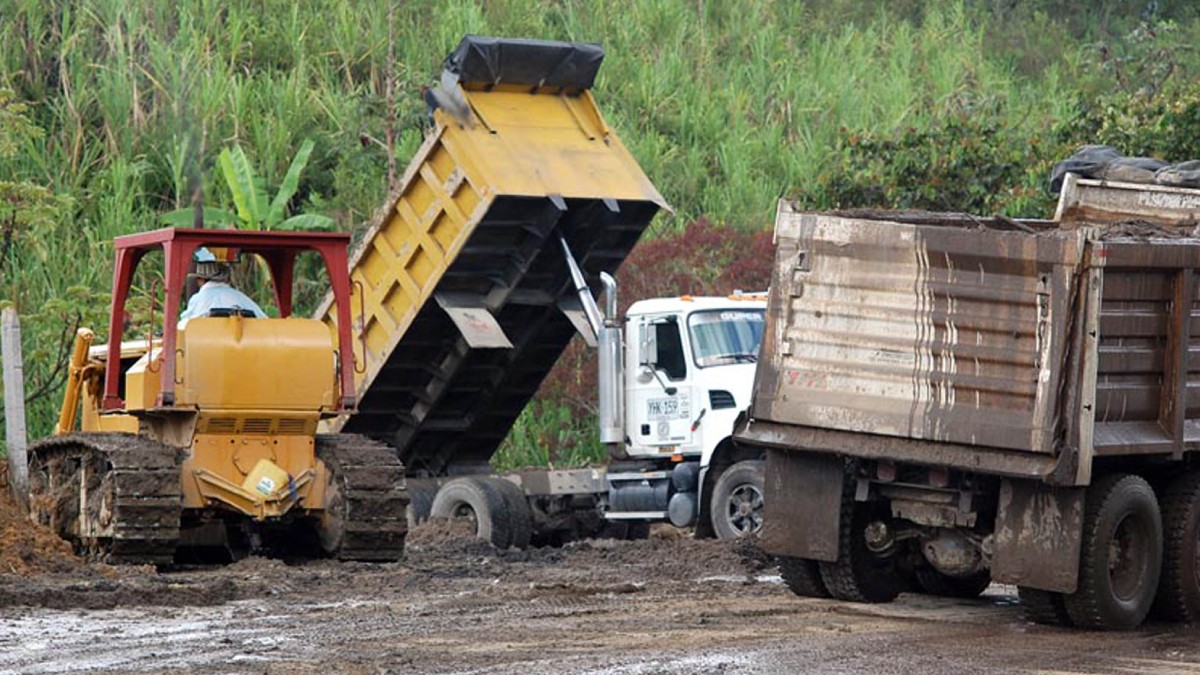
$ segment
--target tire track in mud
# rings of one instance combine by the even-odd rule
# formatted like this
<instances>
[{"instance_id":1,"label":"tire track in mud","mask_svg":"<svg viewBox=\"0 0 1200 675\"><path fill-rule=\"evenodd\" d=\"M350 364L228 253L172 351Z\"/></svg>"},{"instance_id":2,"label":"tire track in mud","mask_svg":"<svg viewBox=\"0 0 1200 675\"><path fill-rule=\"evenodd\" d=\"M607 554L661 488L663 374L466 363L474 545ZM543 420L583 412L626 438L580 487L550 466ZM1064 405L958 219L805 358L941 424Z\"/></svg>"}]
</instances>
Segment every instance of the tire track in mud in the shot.
<instances>
[{"instance_id":1,"label":"tire track in mud","mask_svg":"<svg viewBox=\"0 0 1200 675\"><path fill-rule=\"evenodd\" d=\"M219 663L246 663L263 658L275 660L270 653L286 648L292 657L303 657L310 652L301 639L281 630L287 617L271 617L267 609L255 601L241 601L219 607L168 609L121 609L92 612L57 613L39 609L19 617L5 616L3 636L0 640L0 669L5 672L38 673L159 671Z\"/></svg>"},{"instance_id":2,"label":"tire track in mud","mask_svg":"<svg viewBox=\"0 0 1200 675\"><path fill-rule=\"evenodd\" d=\"M793 598L778 585L746 585L680 581L634 592L619 592L621 584L533 586L501 580L465 579L425 588L400 589L388 597L357 595L336 599L318 590L319 602L307 601L302 591L211 607L126 609L64 613L40 608L3 616L5 630L0 641L0 670L35 673L92 671L329 672L372 673L382 664L398 671L508 674L574 672L605 673L786 672L1010 672L1014 671L1155 673L1196 671L1196 633L1170 629L1120 636L1051 629L1022 622L1014 609L999 606L1007 596L994 596L980 602L945 601L907 595L891 605L869 607L831 601Z\"/></svg>"},{"instance_id":3,"label":"tire track in mud","mask_svg":"<svg viewBox=\"0 0 1200 675\"><path fill-rule=\"evenodd\" d=\"M571 672L628 674L717 672L760 673L827 672L1117 672L1140 673L1200 672L1200 630L1161 625L1118 636L1055 629L1026 623L1020 616L1011 587L993 586L981 601L952 600L905 594L889 605L860 605L795 597L775 578L757 576L765 571L718 542L652 541L579 544L561 549L497 551L473 542L415 546L400 564L369 564L316 561L290 566L276 560L248 559L224 568L180 568L168 574L126 569L105 588L103 575L32 578L0 577L0 591L23 584L50 592L76 584L78 593L118 600L117 609L88 609L84 600L67 610L0 605L0 672L170 672L341 673L414 672L506 675ZM164 598L185 598L190 590L231 586L233 596L211 605L156 603L150 597L156 588Z\"/></svg>"}]
</instances>

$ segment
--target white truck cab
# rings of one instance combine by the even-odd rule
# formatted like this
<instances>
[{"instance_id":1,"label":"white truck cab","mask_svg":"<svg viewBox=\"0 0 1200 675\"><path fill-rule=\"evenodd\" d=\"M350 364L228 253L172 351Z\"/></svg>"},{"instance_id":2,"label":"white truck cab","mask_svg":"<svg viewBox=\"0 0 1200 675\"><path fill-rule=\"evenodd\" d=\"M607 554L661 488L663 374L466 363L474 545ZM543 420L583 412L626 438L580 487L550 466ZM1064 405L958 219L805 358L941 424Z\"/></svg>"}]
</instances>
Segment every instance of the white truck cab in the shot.
<instances>
[{"instance_id":1,"label":"white truck cab","mask_svg":"<svg viewBox=\"0 0 1200 675\"><path fill-rule=\"evenodd\" d=\"M731 538L759 531L762 521L762 465L759 457L745 456L729 441L736 417L748 406L764 324L766 295L737 293L723 297L681 297L640 300L626 312L623 348L611 348L624 356L616 368L601 365L601 382L613 377L622 382L620 411L611 416L601 409L601 429L622 430L620 435L602 433L602 439L609 444L613 461L608 470L609 497L606 518L614 520L670 521L678 527L697 525L698 534Z\"/></svg>"},{"instance_id":2,"label":"white truck cab","mask_svg":"<svg viewBox=\"0 0 1200 675\"><path fill-rule=\"evenodd\" d=\"M627 313L627 335L634 337L625 344L626 361L625 386L627 404L625 454L633 459L678 455L699 459L704 467L716 446L729 435L738 412L745 409L749 399L764 322L765 307L763 297L744 295L727 297L687 297L644 300L633 304Z\"/></svg>"}]
</instances>

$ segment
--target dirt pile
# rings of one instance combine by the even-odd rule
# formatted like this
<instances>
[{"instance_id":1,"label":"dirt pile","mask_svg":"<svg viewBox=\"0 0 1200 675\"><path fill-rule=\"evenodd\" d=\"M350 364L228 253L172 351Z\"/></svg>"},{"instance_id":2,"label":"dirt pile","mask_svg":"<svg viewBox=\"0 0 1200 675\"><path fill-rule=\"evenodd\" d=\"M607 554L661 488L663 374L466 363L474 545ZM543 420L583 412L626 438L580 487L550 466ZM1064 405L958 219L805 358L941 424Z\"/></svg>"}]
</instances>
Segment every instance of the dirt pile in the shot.
<instances>
[{"instance_id":1,"label":"dirt pile","mask_svg":"<svg viewBox=\"0 0 1200 675\"><path fill-rule=\"evenodd\" d=\"M752 575L763 568L757 561L743 554L738 546L717 540L673 539L652 538L638 541L596 540L577 542L563 548L569 566L587 569L604 569L633 578L656 582L675 581L690 582L707 577Z\"/></svg>"},{"instance_id":2,"label":"dirt pile","mask_svg":"<svg viewBox=\"0 0 1200 675\"><path fill-rule=\"evenodd\" d=\"M711 577L750 577L774 571L774 562L753 542L732 543L713 540L697 540L672 534L667 537L656 531L647 539L630 541L603 539L583 540L556 547L498 550L487 542L474 537L473 527L463 520L431 519L409 531L403 565L417 573L439 578L500 577L578 581L597 570L605 570L594 581L614 579L653 583L678 581L688 583Z\"/></svg>"},{"instance_id":3,"label":"dirt pile","mask_svg":"<svg viewBox=\"0 0 1200 675\"><path fill-rule=\"evenodd\" d=\"M743 592L756 592L755 576L768 572L769 560L753 544L691 539L657 533L642 541L584 540L557 547L500 550L474 536L473 526L463 521L432 519L409 532L404 558L398 563L343 562L325 559L289 561L253 555L228 565L179 564L162 568L86 564L71 554L69 546L45 529L30 523L5 494L0 497L0 566L0 608L15 606L100 609L139 606L212 606L236 600L260 600L301 595L315 602L341 603L350 598L397 598L420 591L464 593L480 602L506 601L562 603L597 602L612 595L657 593L666 588L742 581Z\"/></svg>"},{"instance_id":4,"label":"dirt pile","mask_svg":"<svg viewBox=\"0 0 1200 675\"><path fill-rule=\"evenodd\" d=\"M409 531L406 537L406 548L422 550L471 547L472 551L486 552L494 549L484 541L475 538L474 527L468 520L432 517Z\"/></svg>"},{"instance_id":5,"label":"dirt pile","mask_svg":"<svg viewBox=\"0 0 1200 675\"><path fill-rule=\"evenodd\" d=\"M5 486L0 491L0 575L11 574L22 576L50 573L73 573L81 570L85 564L74 555L70 545L47 528L33 523L13 500L8 490ZM6 464L0 471L7 474Z\"/></svg>"}]
</instances>

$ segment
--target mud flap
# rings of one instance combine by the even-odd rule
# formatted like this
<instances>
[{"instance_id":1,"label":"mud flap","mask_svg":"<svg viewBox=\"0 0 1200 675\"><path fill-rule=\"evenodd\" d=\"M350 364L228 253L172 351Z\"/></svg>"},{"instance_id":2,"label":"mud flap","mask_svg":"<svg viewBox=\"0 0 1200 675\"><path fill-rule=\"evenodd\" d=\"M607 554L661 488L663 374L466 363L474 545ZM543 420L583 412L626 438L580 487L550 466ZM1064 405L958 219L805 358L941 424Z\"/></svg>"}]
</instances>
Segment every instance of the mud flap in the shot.
<instances>
[{"instance_id":1,"label":"mud flap","mask_svg":"<svg viewBox=\"0 0 1200 675\"><path fill-rule=\"evenodd\" d=\"M1085 488L1050 487L1039 482L1024 480L1002 480L994 538L994 551L991 569L993 581L1070 594L1076 590L1081 546Z\"/></svg>"},{"instance_id":2,"label":"mud flap","mask_svg":"<svg viewBox=\"0 0 1200 675\"><path fill-rule=\"evenodd\" d=\"M768 553L822 561L837 561L838 553L840 511L842 499L844 465L840 456L768 449L765 473L763 547Z\"/></svg>"}]
</instances>

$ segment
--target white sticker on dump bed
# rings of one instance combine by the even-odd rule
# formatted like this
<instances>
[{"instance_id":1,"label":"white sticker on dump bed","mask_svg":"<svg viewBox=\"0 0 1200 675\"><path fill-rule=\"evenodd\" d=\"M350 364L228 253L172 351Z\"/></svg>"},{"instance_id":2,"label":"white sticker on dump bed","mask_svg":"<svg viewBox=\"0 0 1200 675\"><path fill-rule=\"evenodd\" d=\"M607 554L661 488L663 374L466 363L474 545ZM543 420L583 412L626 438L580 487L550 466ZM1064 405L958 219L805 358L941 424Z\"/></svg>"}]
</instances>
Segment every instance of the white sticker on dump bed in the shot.
<instances>
[{"instance_id":1,"label":"white sticker on dump bed","mask_svg":"<svg viewBox=\"0 0 1200 675\"><path fill-rule=\"evenodd\" d=\"M262 494L268 496L274 492L277 484L269 477L264 476L257 482L256 489Z\"/></svg>"},{"instance_id":2,"label":"white sticker on dump bed","mask_svg":"<svg viewBox=\"0 0 1200 675\"><path fill-rule=\"evenodd\" d=\"M689 417L690 412L687 398L671 398L651 399L647 400L647 412L646 417L648 421L670 420L677 419L685 419Z\"/></svg>"}]
</instances>

